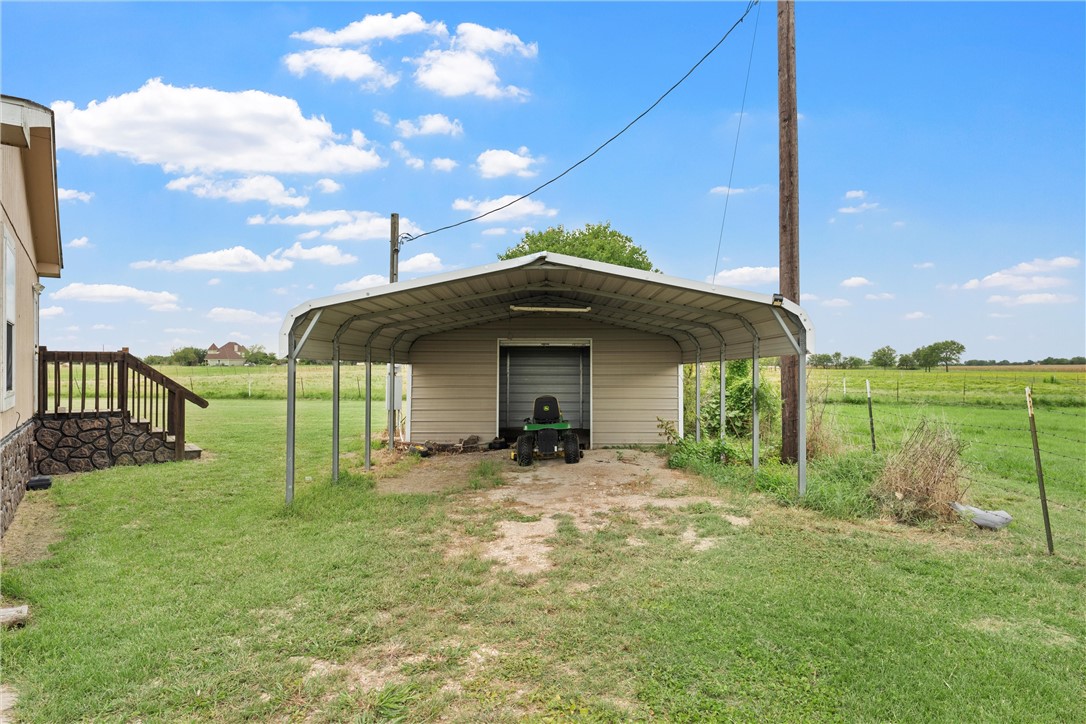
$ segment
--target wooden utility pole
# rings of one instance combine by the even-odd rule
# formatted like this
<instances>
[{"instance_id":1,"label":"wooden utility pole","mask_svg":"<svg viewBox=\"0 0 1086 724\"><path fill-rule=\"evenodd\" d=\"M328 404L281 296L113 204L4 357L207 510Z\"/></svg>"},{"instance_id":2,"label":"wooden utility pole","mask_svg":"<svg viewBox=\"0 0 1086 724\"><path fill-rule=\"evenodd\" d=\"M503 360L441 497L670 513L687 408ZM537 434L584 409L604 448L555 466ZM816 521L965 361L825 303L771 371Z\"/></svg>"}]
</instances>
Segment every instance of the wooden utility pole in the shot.
<instances>
[{"instance_id":1,"label":"wooden utility pole","mask_svg":"<svg viewBox=\"0 0 1086 724\"><path fill-rule=\"evenodd\" d=\"M400 243L399 236L399 213L392 213L390 225L390 263L389 282L394 283L398 281L398 260Z\"/></svg>"},{"instance_id":2,"label":"wooden utility pole","mask_svg":"<svg viewBox=\"0 0 1086 724\"><path fill-rule=\"evenodd\" d=\"M778 57L779 161L779 255L780 292L785 298L798 303L800 294L799 277L799 260L798 116L796 94L795 17L794 0L779 0L777 17ZM795 355L781 356L782 434L781 461L791 463L798 461L798 412L799 400L798 359Z\"/></svg>"}]
</instances>

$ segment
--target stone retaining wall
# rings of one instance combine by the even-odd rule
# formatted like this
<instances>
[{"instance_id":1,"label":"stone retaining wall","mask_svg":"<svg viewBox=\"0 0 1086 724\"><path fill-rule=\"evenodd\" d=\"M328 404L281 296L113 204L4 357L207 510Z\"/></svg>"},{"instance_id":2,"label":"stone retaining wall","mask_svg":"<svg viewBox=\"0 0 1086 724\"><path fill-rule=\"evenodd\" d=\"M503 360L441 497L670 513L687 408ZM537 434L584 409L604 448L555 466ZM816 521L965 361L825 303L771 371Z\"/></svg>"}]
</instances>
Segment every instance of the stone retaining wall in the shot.
<instances>
[{"instance_id":1,"label":"stone retaining wall","mask_svg":"<svg viewBox=\"0 0 1086 724\"><path fill-rule=\"evenodd\" d=\"M0 537L5 533L14 517L16 509L24 496L27 488L27 482L33 474L32 467L35 421L31 420L25 423L0 441Z\"/></svg>"},{"instance_id":2,"label":"stone retaining wall","mask_svg":"<svg viewBox=\"0 0 1086 724\"><path fill-rule=\"evenodd\" d=\"M39 421L35 437L37 444L36 460L38 473L49 475L105 469L115 465L140 465L150 463L172 461L174 451L158 436L150 433L146 424L128 422L121 413L109 413L97 417L55 416Z\"/></svg>"}]
</instances>

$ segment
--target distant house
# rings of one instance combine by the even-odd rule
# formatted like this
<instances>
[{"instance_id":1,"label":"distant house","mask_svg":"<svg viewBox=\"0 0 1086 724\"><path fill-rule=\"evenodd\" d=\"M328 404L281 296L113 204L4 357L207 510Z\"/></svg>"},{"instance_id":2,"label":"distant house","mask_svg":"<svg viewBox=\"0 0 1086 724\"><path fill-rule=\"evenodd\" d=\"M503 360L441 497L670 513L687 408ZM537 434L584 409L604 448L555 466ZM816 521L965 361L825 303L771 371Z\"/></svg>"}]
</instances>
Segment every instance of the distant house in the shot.
<instances>
[{"instance_id":1,"label":"distant house","mask_svg":"<svg viewBox=\"0 0 1086 724\"><path fill-rule=\"evenodd\" d=\"M208 348L206 356L206 364L210 366L240 366L245 364L246 356L248 352L247 348L237 343L231 341L220 347L213 344Z\"/></svg>"},{"instance_id":2,"label":"distant house","mask_svg":"<svg viewBox=\"0 0 1086 724\"><path fill-rule=\"evenodd\" d=\"M2 175L0 261L0 441L0 490L2 499L0 534L8 528L34 469L34 432L38 390L37 373L39 303L43 277L59 278L63 264L59 223L54 114L49 108L24 99L0 95L2 110L2 134L0 140Z\"/></svg>"}]
</instances>

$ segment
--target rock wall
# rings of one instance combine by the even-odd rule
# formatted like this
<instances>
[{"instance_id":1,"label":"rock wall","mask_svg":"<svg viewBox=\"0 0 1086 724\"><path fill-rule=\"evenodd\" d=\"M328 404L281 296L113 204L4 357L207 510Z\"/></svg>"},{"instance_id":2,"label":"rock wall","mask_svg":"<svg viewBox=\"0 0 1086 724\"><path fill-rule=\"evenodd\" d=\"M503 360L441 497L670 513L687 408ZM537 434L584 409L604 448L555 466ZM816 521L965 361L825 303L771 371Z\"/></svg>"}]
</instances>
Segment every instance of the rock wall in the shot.
<instances>
[{"instance_id":1,"label":"rock wall","mask_svg":"<svg viewBox=\"0 0 1086 724\"><path fill-rule=\"evenodd\" d=\"M159 436L150 433L145 423L133 423L117 412L94 417L85 417L60 415L39 421L35 437L37 442L36 461L38 473L49 475L105 469L115 465L139 465L173 460L173 452Z\"/></svg>"},{"instance_id":2,"label":"rock wall","mask_svg":"<svg viewBox=\"0 0 1086 724\"><path fill-rule=\"evenodd\" d=\"M5 533L14 517L16 509L24 496L27 488L27 481L32 477L34 436L35 421L28 421L0 441L0 537Z\"/></svg>"}]
</instances>

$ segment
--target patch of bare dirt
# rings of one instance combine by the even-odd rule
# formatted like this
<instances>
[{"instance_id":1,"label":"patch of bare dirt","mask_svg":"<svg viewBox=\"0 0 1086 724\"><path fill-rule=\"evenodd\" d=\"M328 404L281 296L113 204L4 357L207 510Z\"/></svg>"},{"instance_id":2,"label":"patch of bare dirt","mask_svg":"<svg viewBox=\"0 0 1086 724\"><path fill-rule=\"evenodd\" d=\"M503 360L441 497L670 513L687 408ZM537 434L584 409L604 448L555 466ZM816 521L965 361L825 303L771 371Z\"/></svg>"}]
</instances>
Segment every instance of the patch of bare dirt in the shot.
<instances>
[{"instance_id":1,"label":"patch of bare dirt","mask_svg":"<svg viewBox=\"0 0 1086 724\"><path fill-rule=\"evenodd\" d=\"M13 522L0 541L0 567L16 566L48 558L50 546L62 540L63 532L61 527L59 509L46 491L31 491L26 494L18 507Z\"/></svg>"},{"instance_id":2,"label":"patch of bare dirt","mask_svg":"<svg viewBox=\"0 0 1086 724\"><path fill-rule=\"evenodd\" d=\"M17 694L14 689L5 684L0 684L0 724L7 724L12 721L12 711L17 700Z\"/></svg>"},{"instance_id":3,"label":"patch of bare dirt","mask_svg":"<svg viewBox=\"0 0 1086 724\"><path fill-rule=\"evenodd\" d=\"M570 466L560 459L538 461L527 467L519 467L506 450L456 455L440 455L425 459L400 475L379 479L378 491L390 493L428 493L458 491L464 502L480 507L504 506L533 521L499 521L495 538L486 542L460 537L454 539L447 553L450 557L475 553L519 574L543 573L551 567L549 539L555 535L559 518L567 516L578 529L585 531L599 530L618 514L646 525L655 525L652 509L674 509L705 502L719 508L723 502L718 495L708 496L701 480L666 466L665 458L651 452L625 449L621 450L588 450L580 462ZM472 470L485 460L499 466L505 485L484 490L463 490ZM725 514L725 519L737 526L749 525L751 519ZM695 543L695 550L704 550L716 541Z\"/></svg>"}]
</instances>

